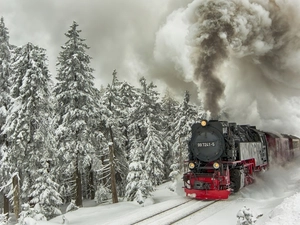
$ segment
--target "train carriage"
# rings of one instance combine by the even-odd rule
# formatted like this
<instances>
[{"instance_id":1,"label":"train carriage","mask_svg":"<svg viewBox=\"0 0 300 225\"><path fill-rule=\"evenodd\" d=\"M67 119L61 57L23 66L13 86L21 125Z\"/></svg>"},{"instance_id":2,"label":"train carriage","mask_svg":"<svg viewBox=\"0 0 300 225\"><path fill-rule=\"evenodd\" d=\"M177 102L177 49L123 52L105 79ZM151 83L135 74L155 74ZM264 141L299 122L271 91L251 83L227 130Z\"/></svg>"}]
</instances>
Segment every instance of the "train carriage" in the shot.
<instances>
[{"instance_id":1,"label":"train carriage","mask_svg":"<svg viewBox=\"0 0 300 225\"><path fill-rule=\"evenodd\" d=\"M267 132L265 132L266 137L268 145L270 158L269 163L272 164L272 163L280 165L284 165L287 161L291 161L293 157L293 143L292 139L289 135L283 134L278 134Z\"/></svg>"},{"instance_id":2,"label":"train carriage","mask_svg":"<svg viewBox=\"0 0 300 225\"><path fill-rule=\"evenodd\" d=\"M293 155L294 158L295 154L295 153L300 151L300 139L298 137L291 135L290 136L292 140Z\"/></svg>"}]
</instances>

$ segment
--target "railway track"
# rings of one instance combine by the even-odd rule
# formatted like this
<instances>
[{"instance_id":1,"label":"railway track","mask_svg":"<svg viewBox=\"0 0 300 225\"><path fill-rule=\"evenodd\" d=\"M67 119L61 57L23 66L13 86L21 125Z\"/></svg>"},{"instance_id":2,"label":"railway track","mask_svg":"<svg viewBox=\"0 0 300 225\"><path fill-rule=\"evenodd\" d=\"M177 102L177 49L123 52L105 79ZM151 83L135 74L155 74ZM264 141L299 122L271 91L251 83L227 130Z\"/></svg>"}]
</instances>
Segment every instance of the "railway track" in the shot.
<instances>
[{"instance_id":1,"label":"railway track","mask_svg":"<svg viewBox=\"0 0 300 225\"><path fill-rule=\"evenodd\" d=\"M155 225L160 224L160 225L167 224L172 224L180 221L194 214L199 212L200 210L204 209L217 202L218 201L206 202L194 200L190 200L188 201L183 203L172 207L160 212L135 222L135 223L132 224L139 225L145 224L149 225L151 224Z\"/></svg>"},{"instance_id":2,"label":"railway track","mask_svg":"<svg viewBox=\"0 0 300 225\"><path fill-rule=\"evenodd\" d=\"M199 211L194 213L190 213L188 216L184 217L181 218L183 219L177 220L178 221L172 223L173 225L177 225L196 224L203 225L207 224L207 220L209 220L214 217L215 217L216 214L218 214L225 209L231 208L230 207L230 205L235 201L231 201L238 198L238 196L233 196L232 195L231 200L221 201L217 201L213 202L213 206L211 207L208 206L204 207ZM226 215L224 219L223 217L223 221L225 219L226 221ZM222 222L222 218L220 222L221 224Z\"/></svg>"},{"instance_id":3,"label":"railway track","mask_svg":"<svg viewBox=\"0 0 300 225\"><path fill-rule=\"evenodd\" d=\"M188 202L195 202L195 200L191 199L183 198L179 198L181 199L174 199L167 202L161 203L156 205L148 206L149 210L145 212L144 208L140 208L139 210L136 210L131 213L113 220L108 223L105 223L105 225L117 225L122 224L122 225L143 224L147 224L147 220L153 217L169 211L174 210L179 207L185 207L183 206L190 203Z\"/></svg>"}]
</instances>

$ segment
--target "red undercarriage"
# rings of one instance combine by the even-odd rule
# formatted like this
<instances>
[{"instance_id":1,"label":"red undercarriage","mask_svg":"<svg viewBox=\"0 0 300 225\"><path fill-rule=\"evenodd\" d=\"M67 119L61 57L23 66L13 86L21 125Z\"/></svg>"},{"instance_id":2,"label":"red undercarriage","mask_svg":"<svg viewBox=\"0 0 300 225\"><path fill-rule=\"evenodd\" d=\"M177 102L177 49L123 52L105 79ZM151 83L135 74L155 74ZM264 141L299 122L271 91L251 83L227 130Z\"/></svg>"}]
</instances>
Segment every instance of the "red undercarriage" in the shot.
<instances>
[{"instance_id":1,"label":"red undercarriage","mask_svg":"<svg viewBox=\"0 0 300 225\"><path fill-rule=\"evenodd\" d=\"M184 189L187 196L201 200L207 200L228 199L229 195L233 191L230 186L231 185L230 176L230 168L234 168L237 165L244 169L239 169L238 172L241 175L239 179L240 185L239 189L245 186L254 182L253 175L255 171L259 171L268 166L266 165L255 167L255 160L248 160L246 161L238 161L227 163L229 162L220 162L224 165L222 169L218 170L211 168L206 169L205 172L198 173L190 172L185 173L183 178L184 180Z\"/></svg>"},{"instance_id":2,"label":"red undercarriage","mask_svg":"<svg viewBox=\"0 0 300 225\"><path fill-rule=\"evenodd\" d=\"M189 189L185 188L186 196L197 199L202 200L211 200L224 199L228 199L228 198L230 194L230 190L201 190Z\"/></svg>"}]
</instances>

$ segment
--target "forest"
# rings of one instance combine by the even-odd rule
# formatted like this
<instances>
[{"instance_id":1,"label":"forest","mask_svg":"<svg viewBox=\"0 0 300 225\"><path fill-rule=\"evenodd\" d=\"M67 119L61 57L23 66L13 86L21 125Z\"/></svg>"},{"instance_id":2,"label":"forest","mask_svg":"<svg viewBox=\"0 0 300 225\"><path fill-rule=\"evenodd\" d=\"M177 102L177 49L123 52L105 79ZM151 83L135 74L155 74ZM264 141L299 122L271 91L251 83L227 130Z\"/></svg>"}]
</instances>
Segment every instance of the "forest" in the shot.
<instances>
[{"instance_id":1,"label":"forest","mask_svg":"<svg viewBox=\"0 0 300 225\"><path fill-rule=\"evenodd\" d=\"M66 41L61 47L61 51L57 57L56 74L52 75L49 71L46 50L31 43L17 47L9 42L9 31L4 22L4 18L1 18L0 25L0 187L1 194L0 203L0 215L5 215L9 212L13 212L17 218L21 216L25 206L35 208L35 212L49 219L61 214L60 205L69 205L80 208L84 199L94 199L98 204L108 201L117 202L121 200L136 201L141 204L150 196L157 186L180 175L183 169L183 163L186 156L191 124L206 116L202 106L191 103L189 91L184 92L180 101L167 92L159 93L155 84L144 77L139 78L140 85L136 87L125 81L119 80L117 70L112 71L111 83L98 90L94 85L94 71L90 66L91 57L87 53L89 48L85 39L80 36L79 25L74 21L65 35Z\"/></svg>"}]
</instances>

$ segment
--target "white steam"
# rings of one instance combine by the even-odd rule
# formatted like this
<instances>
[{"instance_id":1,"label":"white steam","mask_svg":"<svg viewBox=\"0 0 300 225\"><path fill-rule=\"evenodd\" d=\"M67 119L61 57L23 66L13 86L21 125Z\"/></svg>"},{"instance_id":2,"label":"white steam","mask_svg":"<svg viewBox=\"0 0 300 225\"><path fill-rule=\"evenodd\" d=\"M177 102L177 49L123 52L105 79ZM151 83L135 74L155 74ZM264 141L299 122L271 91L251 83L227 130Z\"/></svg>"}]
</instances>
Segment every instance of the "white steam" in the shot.
<instances>
[{"instance_id":1,"label":"white steam","mask_svg":"<svg viewBox=\"0 0 300 225\"><path fill-rule=\"evenodd\" d=\"M258 126L262 129L273 130L280 132L299 134L300 115L298 111L300 104L299 98L300 92L300 50L300 34L299 30L300 20L300 9L298 0L195 0L185 8L175 11L169 17L166 23L157 34L155 54L156 60L172 61L185 80L192 79L197 86L201 98L204 102L205 109L211 112L212 117L217 117L222 110L226 112L229 118L224 118L241 123L247 123Z\"/></svg>"}]
</instances>

